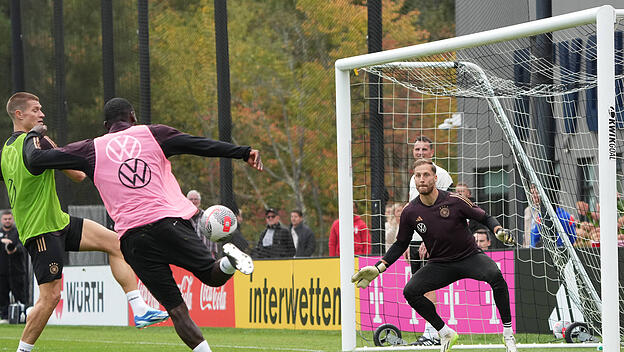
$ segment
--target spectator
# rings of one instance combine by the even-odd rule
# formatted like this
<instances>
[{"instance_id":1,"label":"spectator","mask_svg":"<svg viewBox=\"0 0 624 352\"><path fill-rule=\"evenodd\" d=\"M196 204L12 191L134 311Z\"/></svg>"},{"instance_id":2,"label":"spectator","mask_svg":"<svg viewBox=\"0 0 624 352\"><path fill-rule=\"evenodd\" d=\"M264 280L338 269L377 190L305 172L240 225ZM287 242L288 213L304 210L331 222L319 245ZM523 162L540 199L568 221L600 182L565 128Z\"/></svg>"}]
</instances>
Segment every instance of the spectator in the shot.
<instances>
[{"instance_id":1,"label":"spectator","mask_svg":"<svg viewBox=\"0 0 624 352\"><path fill-rule=\"evenodd\" d=\"M261 234L258 242L252 253L252 257L257 258L268 258L289 257L293 257L296 252L291 235L288 229L281 224L279 215L277 210L273 208L268 208L265 212L267 226Z\"/></svg>"},{"instance_id":2,"label":"spectator","mask_svg":"<svg viewBox=\"0 0 624 352\"><path fill-rule=\"evenodd\" d=\"M465 183L458 183L455 189L456 193L457 193L472 201L474 201L472 197L471 191L467 184Z\"/></svg>"},{"instance_id":3,"label":"spectator","mask_svg":"<svg viewBox=\"0 0 624 352\"><path fill-rule=\"evenodd\" d=\"M524 247L531 247L531 232L533 228L536 224L536 219L538 218L540 210L540 200L538 192L534 184L530 185L530 196L529 205L525 208L524 213L524 234L522 243Z\"/></svg>"},{"instance_id":4,"label":"spectator","mask_svg":"<svg viewBox=\"0 0 624 352\"><path fill-rule=\"evenodd\" d=\"M398 203L394 204L388 204L386 207L386 213L385 234L386 252L396 240L396 238L398 231L398 226L400 218L401 213L403 208L403 204Z\"/></svg>"},{"instance_id":5,"label":"spectator","mask_svg":"<svg viewBox=\"0 0 624 352\"><path fill-rule=\"evenodd\" d=\"M434 154L434 150L432 146L433 142L427 136L420 136L415 139L413 150L413 154L414 160L424 159L432 161ZM437 181L436 182L436 188L445 191L453 187L453 181L449 173L444 169L434 163L436 170ZM414 175L411 176L409 186L409 197L410 201L416 198L419 194L416 185Z\"/></svg>"},{"instance_id":6,"label":"spectator","mask_svg":"<svg viewBox=\"0 0 624 352\"><path fill-rule=\"evenodd\" d=\"M197 234L208 249L210 253L212 259L216 260L222 257L220 248L218 244L209 240L209 239L201 234L199 230L198 223L202 216L204 211L201 207L201 196L199 192L195 190L192 190L187 193L187 199L197 208L198 212L189 219L195 229Z\"/></svg>"},{"instance_id":7,"label":"spectator","mask_svg":"<svg viewBox=\"0 0 624 352\"><path fill-rule=\"evenodd\" d=\"M371 247L371 236L368 228L365 222L357 214L357 208L355 204L353 205L354 241L354 255L366 255L370 253ZM337 218L332 225L329 238L329 255L333 257L336 256L340 256L339 224L339 220Z\"/></svg>"},{"instance_id":8,"label":"spectator","mask_svg":"<svg viewBox=\"0 0 624 352\"><path fill-rule=\"evenodd\" d=\"M295 257L312 257L316 249L316 240L313 231L308 226L303 223L303 216L301 210L296 209L291 211L290 217L291 219L290 231L296 251Z\"/></svg>"},{"instance_id":9,"label":"spectator","mask_svg":"<svg viewBox=\"0 0 624 352\"><path fill-rule=\"evenodd\" d=\"M27 285L26 263L27 263L26 251L19 239L18 234L11 211L7 210L1 214L0 245L0 324L8 323L9 292L11 292L16 300L24 304L29 304L26 291Z\"/></svg>"},{"instance_id":10,"label":"spectator","mask_svg":"<svg viewBox=\"0 0 624 352\"><path fill-rule=\"evenodd\" d=\"M467 199L474 203L476 203L473 197L470 189L466 183L458 183L455 189L456 193L457 193L463 196ZM487 226L476 221L472 219L468 219L468 223L469 231L473 234L480 230L488 231ZM504 248L505 246L501 242L494 238L494 248ZM493 244L490 242L490 246Z\"/></svg>"},{"instance_id":11,"label":"spectator","mask_svg":"<svg viewBox=\"0 0 624 352\"><path fill-rule=\"evenodd\" d=\"M486 229L478 229L477 231L473 233L476 242L478 247L482 249L483 251L488 250L491 245L491 236L489 235L489 231Z\"/></svg>"},{"instance_id":12,"label":"spectator","mask_svg":"<svg viewBox=\"0 0 624 352\"><path fill-rule=\"evenodd\" d=\"M600 219L599 204L597 204L597 211L590 211L590 207L585 201L580 201L576 203L579 219L579 223L577 235L577 243L574 244L580 247L585 246L600 247L600 230L599 223ZM617 207L618 217L617 221L618 233L618 247L624 247L624 200L618 191L617 196Z\"/></svg>"},{"instance_id":13,"label":"spectator","mask_svg":"<svg viewBox=\"0 0 624 352\"><path fill-rule=\"evenodd\" d=\"M531 228L530 237L530 245L535 248L543 245L543 239L541 235L542 225L542 218L539 212L540 200L539 194L535 185L531 184L531 193L533 205L531 211L537 211L537 215L533 218L535 223ZM555 210L557 216L571 244L574 244L576 237L576 223L574 217L569 212L558 206ZM563 246L563 241L558 233L556 240L556 246L559 247Z\"/></svg>"},{"instance_id":14,"label":"spectator","mask_svg":"<svg viewBox=\"0 0 624 352\"><path fill-rule=\"evenodd\" d=\"M190 190L187 194L187 199L188 199L200 210L202 210L200 206L201 204L201 197L200 193L196 190Z\"/></svg>"},{"instance_id":15,"label":"spectator","mask_svg":"<svg viewBox=\"0 0 624 352\"><path fill-rule=\"evenodd\" d=\"M242 211L240 208L237 208L235 212L237 221L237 226L236 230L232 234L231 238L228 242L233 244L243 252L248 253L249 251L249 243L244 237L241 229L243 220Z\"/></svg>"}]
</instances>

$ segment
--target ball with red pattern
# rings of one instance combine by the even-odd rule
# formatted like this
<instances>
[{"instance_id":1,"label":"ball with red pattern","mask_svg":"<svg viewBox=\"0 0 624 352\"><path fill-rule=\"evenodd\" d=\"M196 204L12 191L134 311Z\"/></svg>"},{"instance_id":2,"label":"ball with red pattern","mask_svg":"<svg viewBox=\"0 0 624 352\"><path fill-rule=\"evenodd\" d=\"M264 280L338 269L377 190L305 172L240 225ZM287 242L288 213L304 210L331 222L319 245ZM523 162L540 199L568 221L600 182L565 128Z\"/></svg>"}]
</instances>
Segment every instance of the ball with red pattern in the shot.
<instances>
[{"instance_id":1,"label":"ball with red pattern","mask_svg":"<svg viewBox=\"0 0 624 352\"><path fill-rule=\"evenodd\" d=\"M213 205L204 211L198 223L200 233L205 236L210 240L214 242L225 242L229 240L237 227L237 220L235 214L228 208L222 205Z\"/></svg>"}]
</instances>

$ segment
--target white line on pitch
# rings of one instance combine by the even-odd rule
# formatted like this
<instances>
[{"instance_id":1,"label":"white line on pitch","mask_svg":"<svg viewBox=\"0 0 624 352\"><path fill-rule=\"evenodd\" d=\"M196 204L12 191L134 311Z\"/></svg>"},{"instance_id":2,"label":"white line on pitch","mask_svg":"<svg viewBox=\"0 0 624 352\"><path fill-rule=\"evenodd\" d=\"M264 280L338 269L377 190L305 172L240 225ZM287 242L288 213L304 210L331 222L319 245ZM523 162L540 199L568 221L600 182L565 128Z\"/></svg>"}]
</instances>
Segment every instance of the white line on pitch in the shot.
<instances>
[{"instance_id":1,"label":"white line on pitch","mask_svg":"<svg viewBox=\"0 0 624 352\"><path fill-rule=\"evenodd\" d=\"M100 340L81 340L73 339L45 338L41 340L47 341L70 342L89 342L107 344L130 345L152 345L175 346L183 346L182 342L178 343L160 342L135 342L127 343L118 341ZM271 351L285 351L308 352L325 352L322 350L297 348L281 347L248 346L240 345L226 345L210 344L211 347L239 349L251 349ZM7 337L0 337L0 340L15 340L15 338Z\"/></svg>"}]
</instances>

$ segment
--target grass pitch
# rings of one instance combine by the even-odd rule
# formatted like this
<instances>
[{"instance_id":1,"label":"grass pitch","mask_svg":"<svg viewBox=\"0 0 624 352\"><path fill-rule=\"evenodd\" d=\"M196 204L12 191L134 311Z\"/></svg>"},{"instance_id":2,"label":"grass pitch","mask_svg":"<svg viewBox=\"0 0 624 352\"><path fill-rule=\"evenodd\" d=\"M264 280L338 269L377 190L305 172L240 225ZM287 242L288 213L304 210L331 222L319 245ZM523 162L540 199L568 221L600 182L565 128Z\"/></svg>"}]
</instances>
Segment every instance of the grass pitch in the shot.
<instances>
[{"instance_id":1,"label":"grass pitch","mask_svg":"<svg viewBox=\"0 0 624 352\"><path fill-rule=\"evenodd\" d=\"M131 327L58 326L47 326L36 344L34 352L99 352L112 351L117 352L190 351L179 338L172 327L150 327L141 330ZM340 331L314 331L259 329L202 328L202 332L214 352L272 351L289 352L333 352L341 350ZM24 325L0 325L0 351L15 352ZM462 335L457 344L484 343L501 344L500 337L492 336L482 337ZM595 348L573 349L520 349L520 351L540 352L565 351L584 352L595 351ZM540 341L538 335L533 336L521 335L517 337L519 343L538 342L553 342L551 341ZM409 342L413 342L412 335L405 336ZM362 345L362 340L358 339L358 344Z\"/></svg>"},{"instance_id":2,"label":"grass pitch","mask_svg":"<svg viewBox=\"0 0 624 352\"><path fill-rule=\"evenodd\" d=\"M35 346L34 352L92 352L115 351L113 352L191 351L179 338L172 327L150 327L140 330L133 327L47 326ZM251 351L256 352L263 351L302 352L339 351L341 344L339 331L310 331L242 329L226 328L201 328L202 332L214 352L234 351L238 352ZM0 351L15 352L24 325L0 325Z\"/></svg>"}]
</instances>

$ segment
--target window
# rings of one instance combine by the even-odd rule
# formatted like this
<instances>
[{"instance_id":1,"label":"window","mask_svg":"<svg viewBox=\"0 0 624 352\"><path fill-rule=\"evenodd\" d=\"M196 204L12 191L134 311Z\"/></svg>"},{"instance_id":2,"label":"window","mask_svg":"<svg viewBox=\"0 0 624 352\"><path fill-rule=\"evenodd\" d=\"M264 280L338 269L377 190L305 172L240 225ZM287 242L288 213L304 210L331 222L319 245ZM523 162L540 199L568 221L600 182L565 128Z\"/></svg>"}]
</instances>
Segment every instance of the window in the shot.
<instances>
[{"instance_id":1,"label":"window","mask_svg":"<svg viewBox=\"0 0 624 352\"><path fill-rule=\"evenodd\" d=\"M505 206L508 198L509 178L508 170L503 169L493 170L490 168L477 170L477 190L476 201L479 206L491 215L495 217L503 227L507 227L505 213Z\"/></svg>"},{"instance_id":2,"label":"window","mask_svg":"<svg viewBox=\"0 0 624 352\"><path fill-rule=\"evenodd\" d=\"M578 167L578 188L579 200L588 203L590 211L596 211L598 201L597 196L597 189L594 188L598 185L596 174L596 170L597 166L594 162L592 158L584 158L582 159L578 159L577 163Z\"/></svg>"}]
</instances>

